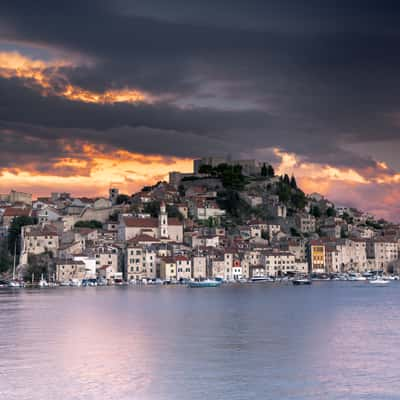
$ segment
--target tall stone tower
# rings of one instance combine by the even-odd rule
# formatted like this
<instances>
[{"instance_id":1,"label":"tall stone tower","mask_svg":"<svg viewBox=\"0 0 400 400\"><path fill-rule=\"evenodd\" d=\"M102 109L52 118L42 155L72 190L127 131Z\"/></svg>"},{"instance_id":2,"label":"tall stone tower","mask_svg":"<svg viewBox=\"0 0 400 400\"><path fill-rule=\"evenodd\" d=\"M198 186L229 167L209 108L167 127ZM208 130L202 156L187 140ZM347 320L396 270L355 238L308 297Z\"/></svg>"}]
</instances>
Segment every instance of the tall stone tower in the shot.
<instances>
[{"instance_id":1,"label":"tall stone tower","mask_svg":"<svg viewBox=\"0 0 400 400\"><path fill-rule=\"evenodd\" d=\"M167 238L169 237L168 232L168 215L166 210L166 206L164 202L161 202L160 207L159 220L160 238Z\"/></svg>"},{"instance_id":2,"label":"tall stone tower","mask_svg":"<svg viewBox=\"0 0 400 400\"><path fill-rule=\"evenodd\" d=\"M114 206L117 202L117 199L119 195L119 189L115 187L110 187L109 192L109 199L112 203Z\"/></svg>"}]
</instances>

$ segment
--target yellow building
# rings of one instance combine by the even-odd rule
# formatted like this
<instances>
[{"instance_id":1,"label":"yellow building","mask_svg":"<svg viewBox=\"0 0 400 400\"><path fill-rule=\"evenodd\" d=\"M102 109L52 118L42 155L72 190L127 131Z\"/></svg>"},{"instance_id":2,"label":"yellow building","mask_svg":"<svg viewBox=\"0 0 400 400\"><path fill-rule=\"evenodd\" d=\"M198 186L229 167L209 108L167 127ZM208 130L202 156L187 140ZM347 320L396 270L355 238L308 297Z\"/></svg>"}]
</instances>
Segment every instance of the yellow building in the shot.
<instances>
[{"instance_id":1,"label":"yellow building","mask_svg":"<svg viewBox=\"0 0 400 400\"><path fill-rule=\"evenodd\" d=\"M177 278L177 274L176 263L175 259L174 259L170 257L162 257L160 260L160 278L163 280L176 280Z\"/></svg>"},{"instance_id":2,"label":"yellow building","mask_svg":"<svg viewBox=\"0 0 400 400\"><path fill-rule=\"evenodd\" d=\"M310 261L311 271L317 273L322 273L326 272L325 261L325 245L321 242L311 242L310 245L309 256L310 254Z\"/></svg>"}]
</instances>

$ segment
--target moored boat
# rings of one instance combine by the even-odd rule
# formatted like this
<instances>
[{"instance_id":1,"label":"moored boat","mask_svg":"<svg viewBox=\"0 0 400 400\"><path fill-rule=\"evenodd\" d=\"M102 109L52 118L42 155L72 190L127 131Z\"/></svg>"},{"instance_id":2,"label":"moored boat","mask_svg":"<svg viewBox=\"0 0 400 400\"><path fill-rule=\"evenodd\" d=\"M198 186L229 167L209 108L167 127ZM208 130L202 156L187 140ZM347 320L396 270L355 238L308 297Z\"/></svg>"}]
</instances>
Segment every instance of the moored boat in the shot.
<instances>
[{"instance_id":1,"label":"moored boat","mask_svg":"<svg viewBox=\"0 0 400 400\"><path fill-rule=\"evenodd\" d=\"M268 276L254 276L251 278L251 282L269 282L274 281L273 279Z\"/></svg>"},{"instance_id":2,"label":"moored boat","mask_svg":"<svg viewBox=\"0 0 400 400\"><path fill-rule=\"evenodd\" d=\"M389 283L390 281L386 279L380 278L382 277L378 277L375 279L373 279L369 281L370 284L379 285L385 285Z\"/></svg>"},{"instance_id":3,"label":"moored boat","mask_svg":"<svg viewBox=\"0 0 400 400\"><path fill-rule=\"evenodd\" d=\"M48 287L49 285L47 281L45 281L47 280L43 278L43 274L42 277L39 282L38 286L42 288L43 287Z\"/></svg>"},{"instance_id":4,"label":"moored boat","mask_svg":"<svg viewBox=\"0 0 400 400\"><path fill-rule=\"evenodd\" d=\"M196 281L190 282L188 283L188 287L193 288L197 288L214 287L218 287L220 286L222 282L221 281L211 280L205 280L203 281Z\"/></svg>"},{"instance_id":5,"label":"moored boat","mask_svg":"<svg viewBox=\"0 0 400 400\"><path fill-rule=\"evenodd\" d=\"M298 279L293 279L292 281L293 285L311 285L312 283L312 281L310 279L306 278L300 278Z\"/></svg>"},{"instance_id":6,"label":"moored boat","mask_svg":"<svg viewBox=\"0 0 400 400\"><path fill-rule=\"evenodd\" d=\"M16 280L12 280L8 282L8 287L11 288L21 288L22 286L20 282Z\"/></svg>"}]
</instances>

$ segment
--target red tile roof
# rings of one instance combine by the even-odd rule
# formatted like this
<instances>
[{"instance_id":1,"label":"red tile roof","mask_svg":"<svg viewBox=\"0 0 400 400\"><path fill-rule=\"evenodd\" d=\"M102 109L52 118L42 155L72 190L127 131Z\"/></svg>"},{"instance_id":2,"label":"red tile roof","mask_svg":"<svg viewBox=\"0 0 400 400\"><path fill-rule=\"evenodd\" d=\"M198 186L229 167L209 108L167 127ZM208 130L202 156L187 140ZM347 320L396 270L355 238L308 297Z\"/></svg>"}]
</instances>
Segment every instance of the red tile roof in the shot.
<instances>
[{"instance_id":1,"label":"red tile roof","mask_svg":"<svg viewBox=\"0 0 400 400\"><path fill-rule=\"evenodd\" d=\"M158 219L156 218L144 218L128 217L124 217L123 220L126 226L129 227L135 227L150 228L148 227L157 228L158 226Z\"/></svg>"},{"instance_id":2,"label":"red tile roof","mask_svg":"<svg viewBox=\"0 0 400 400\"><path fill-rule=\"evenodd\" d=\"M158 219L156 218L142 218L130 217L126 217L122 219L124 220L124 222L127 227L150 228L158 228ZM168 218L168 225L175 226L183 225L182 224L178 218Z\"/></svg>"},{"instance_id":3,"label":"red tile roof","mask_svg":"<svg viewBox=\"0 0 400 400\"><path fill-rule=\"evenodd\" d=\"M3 215L3 216L8 217L26 216L30 216L31 214L31 209L29 208L22 208L8 207L5 211Z\"/></svg>"},{"instance_id":4,"label":"red tile roof","mask_svg":"<svg viewBox=\"0 0 400 400\"><path fill-rule=\"evenodd\" d=\"M129 240L128 243L132 243L147 242L159 242L159 240L149 235L145 234L140 234Z\"/></svg>"}]
</instances>

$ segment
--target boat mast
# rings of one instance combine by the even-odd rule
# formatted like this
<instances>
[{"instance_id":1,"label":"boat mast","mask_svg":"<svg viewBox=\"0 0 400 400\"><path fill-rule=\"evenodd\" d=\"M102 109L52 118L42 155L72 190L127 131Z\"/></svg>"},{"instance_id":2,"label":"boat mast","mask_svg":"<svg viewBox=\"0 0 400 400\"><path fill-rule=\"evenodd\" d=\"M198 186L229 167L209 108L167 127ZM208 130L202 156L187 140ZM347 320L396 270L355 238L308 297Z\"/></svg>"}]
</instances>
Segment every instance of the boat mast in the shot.
<instances>
[{"instance_id":1,"label":"boat mast","mask_svg":"<svg viewBox=\"0 0 400 400\"><path fill-rule=\"evenodd\" d=\"M13 280L15 280L16 266L16 242L15 240L14 250L13 265Z\"/></svg>"}]
</instances>

